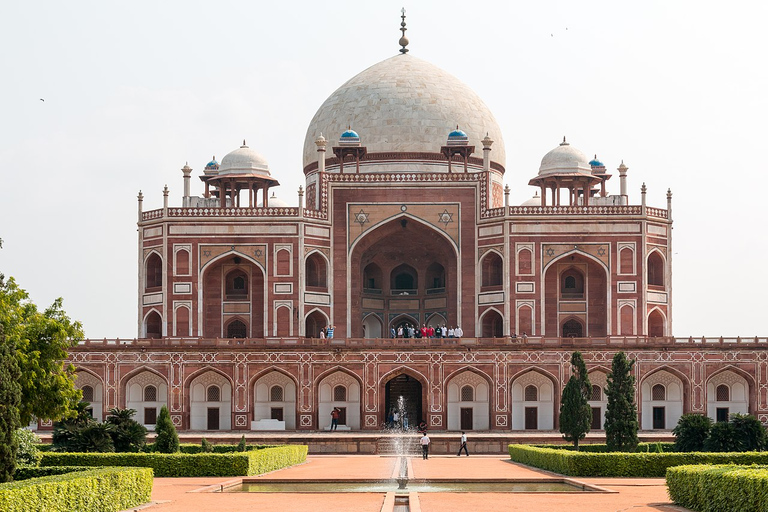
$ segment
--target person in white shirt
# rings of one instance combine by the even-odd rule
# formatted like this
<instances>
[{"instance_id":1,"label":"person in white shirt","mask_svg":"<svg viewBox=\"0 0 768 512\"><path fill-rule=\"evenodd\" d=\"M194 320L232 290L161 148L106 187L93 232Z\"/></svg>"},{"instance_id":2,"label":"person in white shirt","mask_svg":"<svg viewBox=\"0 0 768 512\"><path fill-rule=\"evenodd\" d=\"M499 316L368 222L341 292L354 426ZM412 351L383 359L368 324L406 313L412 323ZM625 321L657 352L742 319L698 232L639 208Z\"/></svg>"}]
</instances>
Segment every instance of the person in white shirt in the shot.
<instances>
[{"instance_id":1,"label":"person in white shirt","mask_svg":"<svg viewBox=\"0 0 768 512\"><path fill-rule=\"evenodd\" d=\"M450 327L448 330L448 338L454 338L455 336L455 331L453 327Z\"/></svg>"},{"instance_id":2,"label":"person in white shirt","mask_svg":"<svg viewBox=\"0 0 768 512\"><path fill-rule=\"evenodd\" d=\"M428 456L430 440L430 439L425 432L423 436L420 440L420 444L422 448L423 460L428 460Z\"/></svg>"},{"instance_id":3,"label":"person in white shirt","mask_svg":"<svg viewBox=\"0 0 768 512\"><path fill-rule=\"evenodd\" d=\"M460 338L463 337L463 330L458 326L457 326L454 331L455 335L456 338Z\"/></svg>"},{"instance_id":4,"label":"person in white shirt","mask_svg":"<svg viewBox=\"0 0 768 512\"><path fill-rule=\"evenodd\" d=\"M456 456L460 456L462 450L465 450L464 451L467 457L468 456L467 443L467 439L466 435L464 431L462 431L461 435L460 444L460 448Z\"/></svg>"}]
</instances>

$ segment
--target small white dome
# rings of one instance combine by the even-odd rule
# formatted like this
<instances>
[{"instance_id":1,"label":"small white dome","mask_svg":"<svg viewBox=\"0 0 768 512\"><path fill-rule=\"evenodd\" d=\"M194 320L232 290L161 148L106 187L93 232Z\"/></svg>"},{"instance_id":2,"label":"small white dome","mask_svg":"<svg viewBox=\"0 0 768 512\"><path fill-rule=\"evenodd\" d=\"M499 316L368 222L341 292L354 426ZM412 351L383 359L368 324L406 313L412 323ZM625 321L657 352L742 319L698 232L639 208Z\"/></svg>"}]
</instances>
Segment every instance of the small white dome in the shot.
<instances>
[{"instance_id":1,"label":"small white dome","mask_svg":"<svg viewBox=\"0 0 768 512\"><path fill-rule=\"evenodd\" d=\"M275 207L277 208L290 206L286 202L276 196L274 190L270 196L269 195L268 206L270 208ZM263 202L258 204L258 207L263 207Z\"/></svg>"},{"instance_id":2,"label":"small white dome","mask_svg":"<svg viewBox=\"0 0 768 512\"><path fill-rule=\"evenodd\" d=\"M520 206L526 207L537 206L541 206L541 198L538 194L538 190L533 197L523 202Z\"/></svg>"},{"instance_id":3,"label":"small white dome","mask_svg":"<svg viewBox=\"0 0 768 512\"><path fill-rule=\"evenodd\" d=\"M270 175L269 167L266 159L259 153L249 148L243 140L243 145L239 148L229 153L223 158L219 167L219 175L232 174L243 174L245 173Z\"/></svg>"},{"instance_id":4,"label":"small white dome","mask_svg":"<svg viewBox=\"0 0 768 512\"><path fill-rule=\"evenodd\" d=\"M589 163L589 158L579 150L567 143L564 138L561 144L546 154L542 159L539 171L539 175L570 174L576 173L591 174L591 167Z\"/></svg>"}]
</instances>

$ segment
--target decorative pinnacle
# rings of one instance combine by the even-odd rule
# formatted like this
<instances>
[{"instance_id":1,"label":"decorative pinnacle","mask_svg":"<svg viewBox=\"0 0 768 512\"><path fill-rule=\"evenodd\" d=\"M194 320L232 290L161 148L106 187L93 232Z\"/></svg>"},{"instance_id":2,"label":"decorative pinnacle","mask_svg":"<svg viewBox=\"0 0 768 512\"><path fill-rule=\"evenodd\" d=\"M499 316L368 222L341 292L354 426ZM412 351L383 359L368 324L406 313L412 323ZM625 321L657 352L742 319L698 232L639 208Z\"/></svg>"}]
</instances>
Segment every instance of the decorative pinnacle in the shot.
<instances>
[{"instance_id":1,"label":"decorative pinnacle","mask_svg":"<svg viewBox=\"0 0 768 512\"><path fill-rule=\"evenodd\" d=\"M672 194L671 189L668 188L667 195L667 199L670 200L672 199Z\"/></svg>"},{"instance_id":2,"label":"decorative pinnacle","mask_svg":"<svg viewBox=\"0 0 768 512\"><path fill-rule=\"evenodd\" d=\"M641 192L642 194L646 194L647 190L646 184L644 183L643 183L641 188Z\"/></svg>"},{"instance_id":3,"label":"decorative pinnacle","mask_svg":"<svg viewBox=\"0 0 768 512\"><path fill-rule=\"evenodd\" d=\"M248 147L246 143L246 141L244 138L243 143L241 147Z\"/></svg>"},{"instance_id":4,"label":"decorative pinnacle","mask_svg":"<svg viewBox=\"0 0 768 512\"><path fill-rule=\"evenodd\" d=\"M565 135L563 138L563 142L559 145L562 145L560 146L569 145L569 143L567 143Z\"/></svg>"},{"instance_id":5,"label":"decorative pinnacle","mask_svg":"<svg viewBox=\"0 0 768 512\"><path fill-rule=\"evenodd\" d=\"M399 44L403 47L398 51L403 54L407 53L409 50L406 48L409 43L408 39L405 35L406 30L407 30L406 26L405 17L405 9L404 6L401 10L401 29L402 35L399 40Z\"/></svg>"},{"instance_id":6,"label":"decorative pinnacle","mask_svg":"<svg viewBox=\"0 0 768 512\"><path fill-rule=\"evenodd\" d=\"M163 195L166 197L168 196L169 192L169 190L167 184L164 187L163 191Z\"/></svg>"},{"instance_id":7,"label":"decorative pinnacle","mask_svg":"<svg viewBox=\"0 0 768 512\"><path fill-rule=\"evenodd\" d=\"M494 142L494 140L489 137L489 133L486 133L486 135L481 141L484 147L484 149L490 149L491 146Z\"/></svg>"},{"instance_id":8,"label":"decorative pinnacle","mask_svg":"<svg viewBox=\"0 0 768 512\"><path fill-rule=\"evenodd\" d=\"M137 197L138 201L142 202L144 197L142 191L140 190Z\"/></svg>"}]
</instances>

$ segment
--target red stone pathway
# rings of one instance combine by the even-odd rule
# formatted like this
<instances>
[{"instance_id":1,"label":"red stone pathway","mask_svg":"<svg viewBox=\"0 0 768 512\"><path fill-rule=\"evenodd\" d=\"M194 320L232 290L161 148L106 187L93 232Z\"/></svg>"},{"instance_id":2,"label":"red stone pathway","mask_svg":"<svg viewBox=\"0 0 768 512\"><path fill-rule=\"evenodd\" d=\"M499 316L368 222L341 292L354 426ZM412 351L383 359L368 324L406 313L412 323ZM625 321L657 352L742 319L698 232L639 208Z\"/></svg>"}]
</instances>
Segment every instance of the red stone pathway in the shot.
<instances>
[{"instance_id":1,"label":"red stone pathway","mask_svg":"<svg viewBox=\"0 0 768 512\"><path fill-rule=\"evenodd\" d=\"M609 494L587 493L566 494L454 493L448 494L420 493L418 497L421 512L537 511L600 512L630 511L634 512L684 510L673 506L669 501L663 479L577 478L581 481L619 492ZM206 486L215 485L234 480L231 478L156 478L151 498L158 503L147 508L148 512L164 512L211 511L241 512L257 510L261 512L283 512L328 510L339 511L380 512L385 495L380 493L314 494L275 494L194 492ZM555 478L552 474L514 464L497 456L472 456L468 457L436 456L424 461L419 458L411 459L412 476L416 478L451 478L472 479L495 478ZM310 456L305 464L264 475L259 479L285 479L308 480L316 478L360 479L386 479L393 475L396 458L373 456Z\"/></svg>"}]
</instances>

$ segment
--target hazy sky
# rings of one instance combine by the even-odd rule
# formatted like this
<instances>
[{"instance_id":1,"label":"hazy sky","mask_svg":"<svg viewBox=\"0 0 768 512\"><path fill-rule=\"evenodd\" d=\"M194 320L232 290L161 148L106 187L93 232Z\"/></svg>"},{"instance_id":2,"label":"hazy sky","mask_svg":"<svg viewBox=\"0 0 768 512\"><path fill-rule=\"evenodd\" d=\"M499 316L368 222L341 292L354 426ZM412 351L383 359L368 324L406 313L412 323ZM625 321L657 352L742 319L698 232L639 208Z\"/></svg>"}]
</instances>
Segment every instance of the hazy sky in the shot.
<instances>
[{"instance_id":1,"label":"hazy sky","mask_svg":"<svg viewBox=\"0 0 768 512\"><path fill-rule=\"evenodd\" d=\"M171 206L181 206L182 167L187 160L197 176L213 154L220 159L244 140L268 159L272 173L281 183L277 195L294 206L302 175L302 146L308 124L318 107L337 87L362 70L397 53L401 2L98 1L21 1L0 3L0 70L0 159L3 177L0 200L0 272L15 277L41 307L62 295L67 313L84 323L87 337L134 337L137 333L137 192L145 192L145 210L162 207L162 186L169 184ZM666 188L673 189L673 328L675 336L767 335L768 274L763 268L767 249L765 193L768 169L761 156L768 140L767 2L658 1L410 2L406 6L411 55L430 61L471 86L493 111L503 131L507 154L505 179L515 205L534 195L527 181L536 174L542 156L566 137L589 156L596 153L612 173L623 159L629 167L630 203L639 204L641 183L647 183L649 206L666 207ZM609 182L609 192L618 193L618 176ZM195 178L193 194L203 190Z\"/></svg>"}]
</instances>

